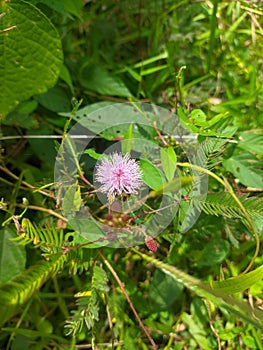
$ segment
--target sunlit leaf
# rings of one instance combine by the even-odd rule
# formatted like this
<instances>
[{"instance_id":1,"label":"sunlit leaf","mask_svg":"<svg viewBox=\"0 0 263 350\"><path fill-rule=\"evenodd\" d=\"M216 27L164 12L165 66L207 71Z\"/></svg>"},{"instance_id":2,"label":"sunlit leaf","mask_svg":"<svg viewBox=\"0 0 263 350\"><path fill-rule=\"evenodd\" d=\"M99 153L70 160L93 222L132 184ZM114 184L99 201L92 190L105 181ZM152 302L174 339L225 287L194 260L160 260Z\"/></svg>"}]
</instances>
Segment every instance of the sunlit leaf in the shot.
<instances>
[{"instance_id":1,"label":"sunlit leaf","mask_svg":"<svg viewBox=\"0 0 263 350\"><path fill-rule=\"evenodd\" d=\"M0 1L0 13L6 13L6 15L0 19L0 29L4 29L12 26L16 26L14 29L7 32L0 33L0 89L1 113L4 115L13 109L22 101L27 99L33 95L43 93L55 84L60 72L60 67L62 63L62 53L61 42L58 34L48 18L38 9L29 3L22 0L15 0L11 1Z\"/></svg>"}]
</instances>

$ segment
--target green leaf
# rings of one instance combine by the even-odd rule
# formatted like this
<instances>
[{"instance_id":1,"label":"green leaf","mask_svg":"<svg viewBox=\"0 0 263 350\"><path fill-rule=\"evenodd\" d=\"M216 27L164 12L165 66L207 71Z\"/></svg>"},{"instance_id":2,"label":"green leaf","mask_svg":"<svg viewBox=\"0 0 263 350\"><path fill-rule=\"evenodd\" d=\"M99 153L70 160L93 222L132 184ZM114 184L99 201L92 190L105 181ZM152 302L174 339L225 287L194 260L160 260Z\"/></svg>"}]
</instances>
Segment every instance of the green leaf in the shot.
<instances>
[{"instance_id":1,"label":"green leaf","mask_svg":"<svg viewBox=\"0 0 263 350\"><path fill-rule=\"evenodd\" d=\"M22 127L26 129L34 129L38 127L38 122L34 115L31 114L34 109L37 108L38 104L37 101L25 101L21 103L17 106L16 110L12 111L5 116L4 115L3 120L2 119L3 124L8 125Z\"/></svg>"},{"instance_id":2,"label":"green leaf","mask_svg":"<svg viewBox=\"0 0 263 350\"><path fill-rule=\"evenodd\" d=\"M172 305L181 294L183 289L182 285L178 283L174 283L173 279L169 276L165 275L164 273L159 270L156 270L150 284L149 290L149 294L151 306L153 312L159 312L163 310L171 310Z\"/></svg>"},{"instance_id":3,"label":"green leaf","mask_svg":"<svg viewBox=\"0 0 263 350\"><path fill-rule=\"evenodd\" d=\"M91 157L97 160L100 160L104 158L105 156L105 154L100 154L96 152L93 148L89 148L91 149L86 149L83 153L83 154L87 154Z\"/></svg>"},{"instance_id":4,"label":"green leaf","mask_svg":"<svg viewBox=\"0 0 263 350\"><path fill-rule=\"evenodd\" d=\"M164 183L162 186L156 188L154 192L156 196L164 193L168 194L169 193L174 193L178 192L184 187L192 183L193 179L193 178L189 176L185 176L183 177L179 177L172 179L172 181Z\"/></svg>"},{"instance_id":5,"label":"green leaf","mask_svg":"<svg viewBox=\"0 0 263 350\"><path fill-rule=\"evenodd\" d=\"M92 283L93 283L95 289L105 292L108 292L109 290L108 281L108 277L105 271L100 267L96 265L95 264L93 271L93 279Z\"/></svg>"},{"instance_id":6,"label":"green leaf","mask_svg":"<svg viewBox=\"0 0 263 350\"><path fill-rule=\"evenodd\" d=\"M129 155L132 149L132 146L134 141L132 137L133 135L133 124L130 124L128 129L123 138L121 146L122 146L122 154L124 155L128 153Z\"/></svg>"},{"instance_id":7,"label":"green leaf","mask_svg":"<svg viewBox=\"0 0 263 350\"><path fill-rule=\"evenodd\" d=\"M107 102L103 101L86 106L78 110L74 116L73 119L78 122L86 128L96 134L100 134L104 138L110 140L117 138L124 137L130 124L137 125L133 129L133 138L137 138L136 142L133 146L137 148L133 150L141 152L145 147L145 143L143 141L144 147L141 147L141 143L138 139L144 138L154 143L153 139L157 132L152 128L146 120L144 124L144 119L131 105L122 103L113 104L112 102ZM152 113L147 115L151 121L156 121L156 116ZM70 118L71 113L60 113L63 117Z\"/></svg>"},{"instance_id":8,"label":"green leaf","mask_svg":"<svg viewBox=\"0 0 263 350\"><path fill-rule=\"evenodd\" d=\"M205 330L201 328L201 325L194 320L193 317L185 312L182 315L182 319L185 324L187 325L189 330L193 337L201 348L207 350L211 349L210 348L208 343L207 336Z\"/></svg>"},{"instance_id":9,"label":"green leaf","mask_svg":"<svg viewBox=\"0 0 263 350\"><path fill-rule=\"evenodd\" d=\"M62 0L64 1L58 0L41 0L37 2L41 2L48 6L52 9L62 14L62 15L66 15L66 11L67 12L74 15L80 19L81 19L80 12L81 9L83 5L83 1L81 0L73 0L75 1L69 0Z\"/></svg>"},{"instance_id":10,"label":"green leaf","mask_svg":"<svg viewBox=\"0 0 263 350\"><path fill-rule=\"evenodd\" d=\"M80 187L75 184L73 185L68 187L66 191L63 199L62 208L64 215L68 216L69 215L74 215L80 209L82 202L80 190Z\"/></svg>"},{"instance_id":11,"label":"green leaf","mask_svg":"<svg viewBox=\"0 0 263 350\"><path fill-rule=\"evenodd\" d=\"M68 112L72 110L71 100L65 89L59 86L55 86L47 91L47 92L43 94L35 95L34 98L43 106L51 111L56 112Z\"/></svg>"},{"instance_id":12,"label":"green leaf","mask_svg":"<svg viewBox=\"0 0 263 350\"><path fill-rule=\"evenodd\" d=\"M63 235L63 230L58 230L54 227L47 227L49 226L44 227L31 223L29 219L23 217L21 226L23 231L20 236L12 239L20 244L25 245L31 243L37 246L41 246L46 248L54 248L55 252L57 248L61 248L63 244L64 240ZM51 253L54 250L50 249Z\"/></svg>"},{"instance_id":13,"label":"green leaf","mask_svg":"<svg viewBox=\"0 0 263 350\"><path fill-rule=\"evenodd\" d=\"M140 161L140 165L143 172L142 180L153 190L163 187L164 181L161 171L152 164L149 160L143 159L141 157Z\"/></svg>"},{"instance_id":14,"label":"green leaf","mask_svg":"<svg viewBox=\"0 0 263 350\"><path fill-rule=\"evenodd\" d=\"M230 247L229 242L222 239L218 239L218 237L214 237L213 239L206 244L204 249L201 254L197 262L198 266L208 266L220 263L224 260L229 252Z\"/></svg>"},{"instance_id":15,"label":"green leaf","mask_svg":"<svg viewBox=\"0 0 263 350\"><path fill-rule=\"evenodd\" d=\"M19 246L16 242L9 240L12 238L17 237L15 230L12 226L8 226L1 229L0 232L0 284L8 282L17 276L24 270L26 261L26 256L25 247Z\"/></svg>"},{"instance_id":16,"label":"green leaf","mask_svg":"<svg viewBox=\"0 0 263 350\"><path fill-rule=\"evenodd\" d=\"M55 142L52 138L53 137L49 138L29 139L29 142L35 155L36 155L42 160L46 162L46 163L49 167L53 167L55 162L56 156ZM31 134L32 135L39 135L41 138L41 135L49 135L53 135L54 132L50 125L46 123L43 123L40 128L26 132Z\"/></svg>"},{"instance_id":17,"label":"green leaf","mask_svg":"<svg viewBox=\"0 0 263 350\"><path fill-rule=\"evenodd\" d=\"M15 314L22 305L24 303L52 276L58 272L63 266L66 259L66 255L62 254L57 256L54 260L48 262L44 261L39 262L28 269L24 271L20 275L10 282L0 286L0 311L1 309L0 318L0 325L2 325L11 317Z\"/></svg>"},{"instance_id":18,"label":"green leaf","mask_svg":"<svg viewBox=\"0 0 263 350\"><path fill-rule=\"evenodd\" d=\"M255 340L252 336L248 335L242 337L242 341L243 341L245 346L246 346L250 349L255 349L259 348L257 346L257 344Z\"/></svg>"},{"instance_id":19,"label":"green leaf","mask_svg":"<svg viewBox=\"0 0 263 350\"><path fill-rule=\"evenodd\" d=\"M244 132L240 134L239 137L240 142L238 143L238 147L242 149L244 149L251 152L254 152L261 155L263 154L263 135L261 134L255 134L248 132Z\"/></svg>"},{"instance_id":20,"label":"green leaf","mask_svg":"<svg viewBox=\"0 0 263 350\"><path fill-rule=\"evenodd\" d=\"M165 174L168 181L170 181L173 179L176 168L176 164L177 158L174 150L173 147L168 147L167 149L163 148L160 150L162 166Z\"/></svg>"},{"instance_id":21,"label":"green leaf","mask_svg":"<svg viewBox=\"0 0 263 350\"><path fill-rule=\"evenodd\" d=\"M243 152L239 154L235 154L230 158L222 162L226 170L230 172L245 186L259 188L263 188L262 166L262 162L261 162L252 154L248 152Z\"/></svg>"},{"instance_id":22,"label":"green leaf","mask_svg":"<svg viewBox=\"0 0 263 350\"><path fill-rule=\"evenodd\" d=\"M80 19L81 19L81 9L84 5L83 0L73 0L75 1L69 0L63 0L63 4L65 8L66 11L74 15ZM58 0L60 1L62 0Z\"/></svg>"},{"instance_id":23,"label":"green leaf","mask_svg":"<svg viewBox=\"0 0 263 350\"><path fill-rule=\"evenodd\" d=\"M227 280L219 281L212 282L211 285L213 288L232 294L242 292L250 287L259 281L263 279L263 265L261 265L261 266L254 270L244 275L241 275L236 277L228 278Z\"/></svg>"},{"instance_id":24,"label":"green leaf","mask_svg":"<svg viewBox=\"0 0 263 350\"><path fill-rule=\"evenodd\" d=\"M98 240L101 238L105 237L105 232L101 229L99 225L94 218L90 215L86 214L86 216L81 218L82 217L70 218L68 220L68 226L74 228L76 232L72 235L74 239L74 244L76 245L81 244L85 244L88 242L90 243L82 248L84 248L91 249L103 246L103 245L107 245L108 241L107 240L100 242L96 242ZM95 244L90 242L94 242L95 240Z\"/></svg>"},{"instance_id":25,"label":"green leaf","mask_svg":"<svg viewBox=\"0 0 263 350\"><path fill-rule=\"evenodd\" d=\"M94 64L89 64L83 66L80 70L79 81L85 88L103 95L117 96L124 97L130 97L132 96L130 92L124 83L117 77L110 73L102 67L98 65Z\"/></svg>"},{"instance_id":26,"label":"green leaf","mask_svg":"<svg viewBox=\"0 0 263 350\"><path fill-rule=\"evenodd\" d=\"M74 94L74 89L70 73L68 69L64 63L61 67L60 74L60 78L66 82L70 89L72 94Z\"/></svg>"},{"instance_id":27,"label":"green leaf","mask_svg":"<svg viewBox=\"0 0 263 350\"><path fill-rule=\"evenodd\" d=\"M0 19L0 29L4 29L13 26L17 26L13 30L6 32L0 33L0 89L1 113L4 115L16 107L20 102L25 100L35 94L43 93L55 84L59 74L62 61L62 53L61 42L58 34L48 18L38 9L29 3L22 0L15 0L11 1L1 1L0 6L0 13L6 13L6 15Z\"/></svg>"},{"instance_id":28,"label":"green leaf","mask_svg":"<svg viewBox=\"0 0 263 350\"><path fill-rule=\"evenodd\" d=\"M208 125L208 123L206 121L206 116L204 112L202 110L198 109L195 109L191 111L190 116L191 121L196 125L199 126L207 127Z\"/></svg>"}]
</instances>

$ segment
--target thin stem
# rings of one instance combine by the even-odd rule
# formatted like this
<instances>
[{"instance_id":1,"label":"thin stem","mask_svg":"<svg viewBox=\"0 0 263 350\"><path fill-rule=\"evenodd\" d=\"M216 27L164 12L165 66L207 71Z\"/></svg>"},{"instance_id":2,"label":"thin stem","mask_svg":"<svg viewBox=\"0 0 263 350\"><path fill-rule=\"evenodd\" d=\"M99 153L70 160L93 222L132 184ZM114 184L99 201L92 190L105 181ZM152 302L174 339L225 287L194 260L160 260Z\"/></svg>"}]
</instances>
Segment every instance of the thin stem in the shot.
<instances>
[{"instance_id":1,"label":"thin stem","mask_svg":"<svg viewBox=\"0 0 263 350\"><path fill-rule=\"evenodd\" d=\"M36 187L30 184L25 181L20 182L27 187L44 195L53 199L55 199L55 196L51 193L46 192L42 190L40 190ZM19 177L12 173L10 170L3 166L0 166L0 170L1 170L16 180L19 180Z\"/></svg>"},{"instance_id":2,"label":"thin stem","mask_svg":"<svg viewBox=\"0 0 263 350\"><path fill-rule=\"evenodd\" d=\"M138 314L133 305L125 289L123 284L118 276L116 272L109 262L106 259L103 255L102 253L98 252L98 253L103 261L104 263L110 271L117 282L123 293L126 299L138 322L141 328L149 340L154 350L157 350L157 347L154 341L150 335L148 331L144 325Z\"/></svg>"},{"instance_id":3,"label":"thin stem","mask_svg":"<svg viewBox=\"0 0 263 350\"><path fill-rule=\"evenodd\" d=\"M45 212L58 218L66 222L68 221L67 218L63 217L63 216L56 212L51 209L49 209L33 205L27 205L16 203L16 206L22 208L27 208L32 210L36 210L40 211Z\"/></svg>"},{"instance_id":4,"label":"thin stem","mask_svg":"<svg viewBox=\"0 0 263 350\"><path fill-rule=\"evenodd\" d=\"M66 299L62 298L60 290L58 281L56 276L52 277L53 282L55 291L57 296L57 302L60 309L62 313L66 319L69 317L69 313L66 305L65 300Z\"/></svg>"},{"instance_id":5,"label":"thin stem","mask_svg":"<svg viewBox=\"0 0 263 350\"><path fill-rule=\"evenodd\" d=\"M10 136L4 136L0 137L0 139L1 141L6 140L25 139L62 139L65 137L62 135L14 135ZM103 138L99 136L87 135L71 135L70 137L73 139L95 139L93 138L99 139Z\"/></svg>"},{"instance_id":6,"label":"thin stem","mask_svg":"<svg viewBox=\"0 0 263 350\"><path fill-rule=\"evenodd\" d=\"M111 334L112 341L111 346L112 344L112 350L114 347L114 335L113 328L112 319L110 311L109 304L108 300L107 293L103 292L106 305L107 319L108 317L109 326Z\"/></svg>"},{"instance_id":7,"label":"thin stem","mask_svg":"<svg viewBox=\"0 0 263 350\"><path fill-rule=\"evenodd\" d=\"M156 132L157 133L160 140L163 144L165 147L167 144L167 143L164 138L163 135L162 136L158 128L157 127L156 122L153 122L153 126Z\"/></svg>"}]
</instances>

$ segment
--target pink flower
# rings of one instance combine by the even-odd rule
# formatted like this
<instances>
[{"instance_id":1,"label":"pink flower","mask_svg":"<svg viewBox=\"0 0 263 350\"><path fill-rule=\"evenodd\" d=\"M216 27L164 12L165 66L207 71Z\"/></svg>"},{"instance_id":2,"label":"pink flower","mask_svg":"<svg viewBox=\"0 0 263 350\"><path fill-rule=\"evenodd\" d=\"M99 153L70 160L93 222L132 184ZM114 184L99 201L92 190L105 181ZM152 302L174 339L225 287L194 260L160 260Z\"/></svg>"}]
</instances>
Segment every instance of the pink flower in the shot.
<instances>
[{"instance_id":1,"label":"pink flower","mask_svg":"<svg viewBox=\"0 0 263 350\"><path fill-rule=\"evenodd\" d=\"M156 252L158 248L157 243L152 237L146 237L145 242L146 245L150 251L155 252Z\"/></svg>"},{"instance_id":2,"label":"pink flower","mask_svg":"<svg viewBox=\"0 0 263 350\"><path fill-rule=\"evenodd\" d=\"M142 184L142 173L139 167L139 164L127 154L123 156L117 152L105 157L96 168L95 173L95 181L101 183L99 190L107 195L108 199L113 200L115 196L120 195L124 193L129 194L136 194L138 189Z\"/></svg>"}]
</instances>

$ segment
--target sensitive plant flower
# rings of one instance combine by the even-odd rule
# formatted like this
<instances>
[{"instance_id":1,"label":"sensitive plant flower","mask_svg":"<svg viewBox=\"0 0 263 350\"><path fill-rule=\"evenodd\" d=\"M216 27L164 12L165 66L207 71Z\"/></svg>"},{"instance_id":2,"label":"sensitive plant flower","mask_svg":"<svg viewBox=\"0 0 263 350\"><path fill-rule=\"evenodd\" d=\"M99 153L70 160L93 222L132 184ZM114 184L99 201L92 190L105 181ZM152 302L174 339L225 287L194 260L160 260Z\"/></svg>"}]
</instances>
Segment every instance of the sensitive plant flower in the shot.
<instances>
[{"instance_id":1,"label":"sensitive plant flower","mask_svg":"<svg viewBox=\"0 0 263 350\"><path fill-rule=\"evenodd\" d=\"M145 242L146 245L150 251L155 252L157 251L158 247L157 242L151 237L146 237Z\"/></svg>"},{"instance_id":2,"label":"sensitive plant flower","mask_svg":"<svg viewBox=\"0 0 263 350\"><path fill-rule=\"evenodd\" d=\"M103 193L107 194L108 199L111 201L118 195L120 195L124 193L129 194L137 194L137 191L142 184L142 173L140 169L139 164L127 154L123 156L122 154L118 153L113 153L107 157L103 158L101 162L97 167L95 171L95 181L101 183L99 190Z\"/></svg>"}]
</instances>

